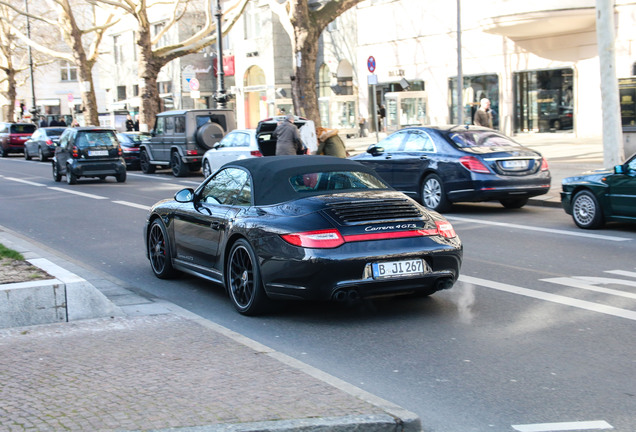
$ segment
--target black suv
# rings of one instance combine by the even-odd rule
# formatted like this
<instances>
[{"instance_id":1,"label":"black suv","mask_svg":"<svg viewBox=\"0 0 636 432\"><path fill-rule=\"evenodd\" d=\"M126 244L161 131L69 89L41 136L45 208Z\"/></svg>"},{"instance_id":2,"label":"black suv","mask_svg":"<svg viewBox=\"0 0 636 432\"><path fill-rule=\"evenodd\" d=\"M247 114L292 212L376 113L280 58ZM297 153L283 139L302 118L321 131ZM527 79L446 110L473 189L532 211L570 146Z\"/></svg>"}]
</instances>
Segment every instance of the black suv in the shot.
<instances>
[{"instance_id":1,"label":"black suv","mask_svg":"<svg viewBox=\"0 0 636 432\"><path fill-rule=\"evenodd\" d=\"M94 177L103 179L107 176L115 176L117 182L126 182L126 165L122 155L122 150L116 136L116 131L108 128L90 127L67 128L61 136L52 163L53 177L56 182L61 181L62 174L66 176L67 183L74 185L79 177Z\"/></svg>"},{"instance_id":2,"label":"black suv","mask_svg":"<svg viewBox=\"0 0 636 432\"><path fill-rule=\"evenodd\" d=\"M10 123L0 123L0 157L5 157L10 153L22 153L24 150L24 144L36 130L37 126L31 123Z\"/></svg>"},{"instance_id":3,"label":"black suv","mask_svg":"<svg viewBox=\"0 0 636 432\"><path fill-rule=\"evenodd\" d=\"M234 112L228 109L198 109L196 110L178 110L168 111L157 114L154 128L151 132L151 138L143 142L140 146L140 165L143 172L149 174L153 173L157 167L170 168L176 177L186 176L191 171L200 171L204 153L224 137L227 132L236 129L236 122Z\"/></svg>"}]
</instances>

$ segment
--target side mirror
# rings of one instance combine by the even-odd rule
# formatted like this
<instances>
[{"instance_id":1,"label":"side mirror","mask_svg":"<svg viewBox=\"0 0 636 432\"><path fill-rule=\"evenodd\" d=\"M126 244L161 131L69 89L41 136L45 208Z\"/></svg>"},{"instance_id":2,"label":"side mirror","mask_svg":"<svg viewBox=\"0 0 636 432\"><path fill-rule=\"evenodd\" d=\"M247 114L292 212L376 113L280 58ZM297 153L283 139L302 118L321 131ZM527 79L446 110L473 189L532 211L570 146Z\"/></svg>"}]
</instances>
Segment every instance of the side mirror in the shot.
<instances>
[{"instance_id":1,"label":"side mirror","mask_svg":"<svg viewBox=\"0 0 636 432\"><path fill-rule=\"evenodd\" d=\"M376 156L384 153L384 149L383 147L379 147L375 145L371 145L367 150L367 153L369 153L374 156Z\"/></svg>"},{"instance_id":2,"label":"side mirror","mask_svg":"<svg viewBox=\"0 0 636 432\"><path fill-rule=\"evenodd\" d=\"M617 174L622 174L624 173L624 169L623 165L618 165L614 166L614 173Z\"/></svg>"},{"instance_id":3,"label":"side mirror","mask_svg":"<svg viewBox=\"0 0 636 432\"><path fill-rule=\"evenodd\" d=\"M176 193L174 197L175 201L179 202L180 203L185 203L192 202L194 198L194 190L190 188L186 188L181 190Z\"/></svg>"}]
</instances>

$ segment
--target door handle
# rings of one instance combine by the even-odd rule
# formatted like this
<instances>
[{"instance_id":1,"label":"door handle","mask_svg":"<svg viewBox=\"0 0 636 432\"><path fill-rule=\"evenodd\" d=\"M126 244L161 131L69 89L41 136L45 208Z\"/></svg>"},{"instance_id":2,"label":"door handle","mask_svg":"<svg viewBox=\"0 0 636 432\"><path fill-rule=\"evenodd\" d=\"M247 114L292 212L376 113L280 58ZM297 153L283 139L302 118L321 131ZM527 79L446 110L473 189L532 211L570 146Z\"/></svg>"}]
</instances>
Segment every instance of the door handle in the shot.
<instances>
[{"instance_id":1,"label":"door handle","mask_svg":"<svg viewBox=\"0 0 636 432\"><path fill-rule=\"evenodd\" d=\"M212 228L214 230L220 230L222 228L222 224L220 222L216 221L210 224L210 228Z\"/></svg>"}]
</instances>

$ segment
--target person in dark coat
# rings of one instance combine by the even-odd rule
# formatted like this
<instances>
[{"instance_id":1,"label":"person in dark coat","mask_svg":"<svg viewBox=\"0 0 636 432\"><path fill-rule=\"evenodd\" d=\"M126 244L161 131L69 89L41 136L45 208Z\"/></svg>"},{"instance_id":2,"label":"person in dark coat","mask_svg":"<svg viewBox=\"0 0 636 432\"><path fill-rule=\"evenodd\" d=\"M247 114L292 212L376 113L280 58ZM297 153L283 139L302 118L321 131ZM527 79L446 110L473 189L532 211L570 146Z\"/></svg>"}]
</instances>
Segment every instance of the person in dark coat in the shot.
<instances>
[{"instance_id":1,"label":"person in dark coat","mask_svg":"<svg viewBox=\"0 0 636 432\"><path fill-rule=\"evenodd\" d=\"M339 136L337 129L328 129L320 127L315 131L319 142L316 154L345 158L347 157L347 153L345 144Z\"/></svg>"},{"instance_id":2,"label":"person in dark coat","mask_svg":"<svg viewBox=\"0 0 636 432\"><path fill-rule=\"evenodd\" d=\"M301 141L298 129L294 124L294 116L289 113L283 121L279 123L273 135L277 138L275 155L295 155L302 154L304 147Z\"/></svg>"},{"instance_id":3,"label":"person in dark coat","mask_svg":"<svg viewBox=\"0 0 636 432\"><path fill-rule=\"evenodd\" d=\"M128 113L127 118L125 123L126 131L131 132L129 131L134 131L134 122L130 114L129 115Z\"/></svg>"}]
</instances>

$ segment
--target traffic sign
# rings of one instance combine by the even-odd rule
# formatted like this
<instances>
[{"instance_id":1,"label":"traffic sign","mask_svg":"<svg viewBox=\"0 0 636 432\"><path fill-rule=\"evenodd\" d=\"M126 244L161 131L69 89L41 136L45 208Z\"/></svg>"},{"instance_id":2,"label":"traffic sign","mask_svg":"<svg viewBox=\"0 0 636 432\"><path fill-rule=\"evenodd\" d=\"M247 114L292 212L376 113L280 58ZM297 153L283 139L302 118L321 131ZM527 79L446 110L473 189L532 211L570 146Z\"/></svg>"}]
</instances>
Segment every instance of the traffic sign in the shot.
<instances>
[{"instance_id":1,"label":"traffic sign","mask_svg":"<svg viewBox=\"0 0 636 432\"><path fill-rule=\"evenodd\" d=\"M195 78L191 78L189 82L189 85L190 89L194 91L199 90L199 81Z\"/></svg>"},{"instance_id":2,"label":"traffic sign","mask_svg":"<svg viewBox=\"0 0 636 432\"><path fill-rule=\"evenodd\" d=\"M370 55L367 61L367 66L370 73L372 73L375 71L376 67L376 61L374 57Z\"/></svg>"}]
</instances>

